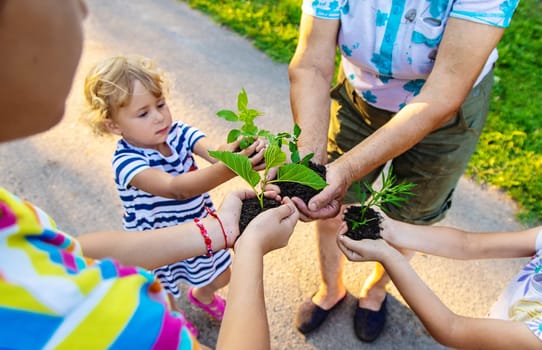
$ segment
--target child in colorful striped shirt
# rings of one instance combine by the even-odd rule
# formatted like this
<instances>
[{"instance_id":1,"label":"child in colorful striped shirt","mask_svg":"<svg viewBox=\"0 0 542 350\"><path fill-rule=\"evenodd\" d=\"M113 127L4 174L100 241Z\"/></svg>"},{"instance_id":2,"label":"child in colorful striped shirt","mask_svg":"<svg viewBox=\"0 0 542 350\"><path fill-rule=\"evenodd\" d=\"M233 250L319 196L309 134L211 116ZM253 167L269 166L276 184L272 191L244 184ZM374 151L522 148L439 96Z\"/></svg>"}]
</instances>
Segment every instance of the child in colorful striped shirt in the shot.
<instances>
[{"instance_id":1,"label":"child in colorful striped shirt","mask_svg":"<svg viewBox=\"0 0 542 350\"><path fill-rule=\"evenodd\" d=\"M263 292L263 254L285 246L299 218L295 205L286 197L280 207L268 210L254 219L239 239L239 218L243 200L256 195L251 191L240 191L226 196L216 217L202 218L198 224L190 223L136 233L124 231L100 232L81 235L76 239L59 230L53 220L43 211L0 187L0 345L2 349L206 349L191 334L182 315L171 311L165 291L151 273L143 269L165 265L176 260L204 254L212 247L212 253L235 246L236 252L234 259L226 309L216 349L269 349L269 332ZM82 21L88 11L83 0L2 0L0 4L0 77L0 125L0 142L4 143L46 131L60 122L82 50L83 34ZM47 206L55 207L54 198L48 198ZM269 196L279 197L268 191ZM36 173L33 167L28 173Z\"/></svg>"}]
</instances>

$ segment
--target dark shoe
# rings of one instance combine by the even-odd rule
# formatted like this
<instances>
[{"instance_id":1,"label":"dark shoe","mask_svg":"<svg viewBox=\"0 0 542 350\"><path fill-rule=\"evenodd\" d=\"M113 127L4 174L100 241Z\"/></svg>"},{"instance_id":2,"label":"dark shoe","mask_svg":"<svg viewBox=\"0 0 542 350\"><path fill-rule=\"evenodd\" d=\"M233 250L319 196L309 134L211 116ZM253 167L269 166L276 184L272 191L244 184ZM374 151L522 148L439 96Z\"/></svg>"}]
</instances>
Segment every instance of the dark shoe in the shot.
<instances>
[{"instance_id":1,"label":"dark shoe","mask_svg":"<svg viewBox=\"0 0 542 350\"><path fill-rule=\"evenodd\" d=\"M372 342L379 336L384 326L386 318L386 310L387 294L379 311L375 311L359 307L359 306L356 302L356 308L354 320L354 328L356 336L361 340L365 342Z\"/></svg>"},{"instance_id":2,"label":"dark shoe","mask_svg":"<svg viewBox=\"0 0 542 350\"><path fill-rule=\"evenodd\" d=\"M318 328L325 320L330 312L336 308L340 305L342 301L346 299L346 293L335 305L328 310L325 310L320 307L312 302L312 296L303 302L298 309L296 317L295 326L302 334L306 334Z\"/></svg>"}]
</instances>

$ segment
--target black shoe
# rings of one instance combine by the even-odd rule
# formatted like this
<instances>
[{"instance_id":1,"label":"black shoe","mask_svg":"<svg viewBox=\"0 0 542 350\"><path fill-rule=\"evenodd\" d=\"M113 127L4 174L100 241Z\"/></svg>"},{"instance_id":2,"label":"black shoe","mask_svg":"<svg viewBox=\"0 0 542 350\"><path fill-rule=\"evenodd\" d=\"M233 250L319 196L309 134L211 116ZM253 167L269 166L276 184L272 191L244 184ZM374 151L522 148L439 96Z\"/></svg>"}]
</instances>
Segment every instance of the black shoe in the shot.
<instances>
[{"instance_id":1,"label":"black shoe","mask_svg":"<svg viewBox=\"0 0 542 350\"><path fill-rule=\"evenodd\" d=\"M312 302L312 296L303 302L298 309L295 322L295 326L302 334L306 334L318 328L325 320L330 312L336 308L340 305L342 301L346 299L346 293L335 305L328 310L325 310L320 307Z\"/></svg>"},{"instance_id":2,"label":"black shoe","mask_svg":"<svg viewBox=\"0 0 542 350\"><path fill-rule=\"evenodd\" d=\"M356 336L361 340L365 342L373 342L380 334L385 325L386 317L386 310L387 294L379 311L375 311L359 307L359 306L356 302L356 307L354 319L354 328Z\"/></svg>"}]
</instances>

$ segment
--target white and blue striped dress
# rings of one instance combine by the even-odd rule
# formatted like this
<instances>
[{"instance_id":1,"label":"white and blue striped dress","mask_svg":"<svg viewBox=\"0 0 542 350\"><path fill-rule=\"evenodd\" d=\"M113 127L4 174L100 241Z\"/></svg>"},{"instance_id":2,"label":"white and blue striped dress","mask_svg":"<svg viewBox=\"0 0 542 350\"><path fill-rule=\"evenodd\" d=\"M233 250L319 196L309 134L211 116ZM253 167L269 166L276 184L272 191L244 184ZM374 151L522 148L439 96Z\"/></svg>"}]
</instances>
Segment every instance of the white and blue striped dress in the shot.
<instances>
[{"instance_id":1,"label":"white and blue striped dress","mask_svg":"<svg viewBox=\"0 0 542 350\"><path fill-rule=\"evenodd\" d=\"M172 151L172 156L166 157L156 150L135 147L121 139L118 143L113 158L113 167L117 189L124 208L123 227L129 231L140 231L171 226L191 221L195 218L202 218L207 215L206 206L214 210L213 204L208 193L204 193L186 200L176 200L153 195L129 185L134 176L147 168L156 168L175 176L198 169L192 151L196 142L205 135L197 129L181 122L174 122L168 136L167 142ZM228 268L231 263L231 256L229 250L220 250L210 257L204 255L178 262L152 270L167 291L176 297L180 296L179 282L184 282L196 287L207 285Z\"/></svg>"}]
</instances>

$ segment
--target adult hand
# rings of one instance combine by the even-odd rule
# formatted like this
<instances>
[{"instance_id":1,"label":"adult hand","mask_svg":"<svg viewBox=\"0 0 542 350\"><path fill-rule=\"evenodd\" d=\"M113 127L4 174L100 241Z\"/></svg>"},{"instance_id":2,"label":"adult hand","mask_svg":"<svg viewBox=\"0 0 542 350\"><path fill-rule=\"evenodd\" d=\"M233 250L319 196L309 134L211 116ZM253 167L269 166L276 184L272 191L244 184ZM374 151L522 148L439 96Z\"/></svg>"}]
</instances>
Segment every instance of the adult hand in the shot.
<instances>
[{"instance_id":1,"label":"adult hand","mask_svg":"<svg viewBox=\"0 0 542 350\"><path fill-rule=\"evenodd\" d=\"M351 261L357 262L362 261L377 261L382 262L389 253L394 249L383 239L375 239L377 240L370 239L354 240L345 235L347 229L347 225L344 221L339 228L337 235L337 242L338 246L345 256Z\"/></svg>"},{"instance_id":2,"label":"adult hand","mask_svg":"<svg viewBox=\"0 0 542 350\"><path fill-rule=\"evenodd\" d=\"M235 245L236 250L248 246L252 249L257 250L263 255L273 250L281 248L286 246L291 235L299 218L299 213L295 205L290 199L286 197L282 200L282 205L276 208L268 209L254 218L249 224L242 235L238 240Z\"/></svg>"},{"instance_id":3,"label":"adult hand","mask_svg":"<svg viewBox=\"0 0 542 350\"><path fill-rule=\"evenodd\" d=\"M346 192L350 185L350 183L341 171L332 163L326 164L326 181L328 184L323 190L312 198L307 205L299 198L294 198L292 199L300 211L300 219L303 221L309 221L317 219L322 219L334 217L340 212L341 204Z\"/></svg>"}]
</instances>

